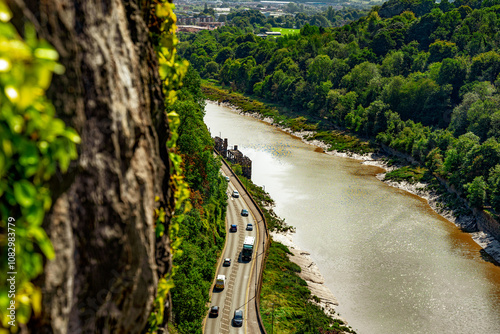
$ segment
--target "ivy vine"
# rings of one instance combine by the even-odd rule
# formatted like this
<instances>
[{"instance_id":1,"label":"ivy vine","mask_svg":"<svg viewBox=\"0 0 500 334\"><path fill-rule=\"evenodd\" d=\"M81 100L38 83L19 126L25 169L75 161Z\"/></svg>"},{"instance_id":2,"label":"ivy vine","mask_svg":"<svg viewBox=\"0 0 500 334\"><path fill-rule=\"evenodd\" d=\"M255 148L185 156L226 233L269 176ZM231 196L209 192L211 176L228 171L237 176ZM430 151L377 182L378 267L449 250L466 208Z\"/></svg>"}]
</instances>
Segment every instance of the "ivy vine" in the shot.
<instances>
[{"instance_id":1,"label":"ivy vine","mask_svg":"<svg viewBox=\"0 0 500 334\"><path fill-rule=\"evenodd\" d=\"M189 64L186 60L182 60L177 54L176 47L178 40L175 34L176 28L176 16L173 11L175 5L162 0L155 8L154 13L159 23L159 32L156 38L156 50L159 62L159 73L163 84L162 88L165 96L165 105L171 105L177 100L177 90L182 84L182 79L186 73ZM170 136L166 144L172 166L170 185L174 192L175 206L168 232L170 239L171 254L174 258L181 255L180 245L182 240L178 236L179 226L186 214L191 208L189 187L184 178L184 173L182 167L182 158L177 149L178 129L180 122L179 114L173 111L167 114L170 132ZM171 272L159 279L157 293L154 303L152 312L148 320L150 333L156 332L164 320L164 306L170 289L174 287L175 265ZM161 207L155 211L156 225L156 235L161 236L165 231L165 209Z\"/></svg>"},{"instance_id":2,"label":"ivy vine","mask_svg":"<svg viewBox=\"0 0 500 334\"><path fill-rule=\"evenodd\" d=\"M64 73L64 67L58 63L58 53L46 41L38 39L32 25L26 25L24 41L10 22L12 15L4 0L0 0L0 246L2 257L0 264L0 306L1 333L9 327L11 332L18 332L18 323L27 323L31 316L32 311L37 315L41 310L41 290L30 282L43 272L43 256L50 260L54 257L54 250L50 240L41 225L45 215L52 203L48 182L58 169L66 173L71 161L77 158L76 144L80 143L80 136L56 117L54 107L45 96L45 92L49 87L53 73L60 74ZM15 298L11 293L10 286L5 284L9 272L15 272ZM7 308L10 304L11 300L15 301L16 314L15 321L9 318ZM14 255L15 262L7 261L7 255Z\"/></svg>"}]
</instances>

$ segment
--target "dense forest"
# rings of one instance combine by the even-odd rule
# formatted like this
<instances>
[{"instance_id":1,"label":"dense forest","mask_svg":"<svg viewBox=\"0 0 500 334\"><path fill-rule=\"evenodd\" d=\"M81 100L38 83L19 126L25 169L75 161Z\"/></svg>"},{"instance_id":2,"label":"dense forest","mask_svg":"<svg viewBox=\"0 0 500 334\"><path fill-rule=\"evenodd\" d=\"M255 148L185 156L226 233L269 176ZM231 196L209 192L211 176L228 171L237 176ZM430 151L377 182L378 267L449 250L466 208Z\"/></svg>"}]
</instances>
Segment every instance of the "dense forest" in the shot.
<instances>
[{"instance_id":1,"label":"dense forest","mask_svg":"<svg viewBox=\"0 0 500 334\"><path fill-rule=\"evenodd\" d=\"M203 120L205 103L203 95L201 91L199 74L191 67L189 67L175 103L167 108L168 112L175 111L179 116L179 121L177 145L182 158L182 167L186 181L190 189L189 205L191 209L185 213L183 220L179 223L177 235L180 243L179 248L180 252L174 256L174 262L175 274L174 278L175 286L172 290L172 300L174 308L174 319L180 333L202 333L202 322L208 309L206 305L209 301L209 292L215 273L217 260L224 245L226 232L225 223L225 217L227 202L227 183L220 173L220 163L213 154L213 141Z\"/></svg>"},{"instance_id":2,"label":"dense forest","mask_svg":"<svg viewBox=\"0 0 500 334\"><path fill-rule=\"evenodd\" d=\"M493 0L480 1L468 0L435 3L431 0L410 1L390 0L380 7L374 7L368 15L340 28L328 28L306 25L300 30L300 34L288 35L275 39L264 39L243 31L236 27L228 27L186 36L179 49L204 78L216 80L232 89L278 104L303 116L320 128L345 128L411 155L464 194L475 207L491 206L498 212L500 208L500 118L498 89L500 84L500 2Z\"/></svg>"}]
</instances>

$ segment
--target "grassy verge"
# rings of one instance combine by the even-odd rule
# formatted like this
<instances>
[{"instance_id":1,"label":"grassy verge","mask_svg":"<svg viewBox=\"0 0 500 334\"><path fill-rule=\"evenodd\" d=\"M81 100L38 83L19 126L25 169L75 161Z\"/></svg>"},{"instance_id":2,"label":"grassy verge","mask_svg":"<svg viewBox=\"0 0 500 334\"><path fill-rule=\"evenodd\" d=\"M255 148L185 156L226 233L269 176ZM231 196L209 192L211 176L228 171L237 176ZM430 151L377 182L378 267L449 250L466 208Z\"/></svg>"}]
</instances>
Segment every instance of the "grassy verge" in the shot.
<instances>
[{"instance_id":1,"label":"grassy verge","mask_svg":"<svg viewBox=\"0 0 500 334\"><path fill-rule=\"evenodd\" d=\"M418 166L404 166L389 172L385 176L384 181L392 181L399 182L406 181L412 184L422 181L428 181L432 176L427 168L422 167Z\"/></svg>"},{"instance_id":2,"label":"grassy verge","mask_svg":"<svg viewBox=\"0 0 500 334\"><path fill-rule=\"evenodd\" d=\"M321 131L316 133L308 138L308 140L319 140L329 145L329 150L331 151L335 150L341 152L351 152L359 154L365 154L370 153L376 151L373 145L365 141L363 141L355 137L348 135L341 131L332 130L330 131Z\"/></svg>"},{"instance_id":3,"label":"grassy verge","mask_svg":"<svg viewBox=\"0 0 500 334\"><path fill-rule=\"evenodd\" d=\"M300 33L300 29L285 28L273 27L270 29L274 32L281 32L282 35L293 34Z\"/></svg>"},{"instance_id":4,"label":"grassy verge","mask_svg":"<svg viewBox=\"0 0 500 334\"><path fill-rule=\"evenodd\" d=\"M340 333L347 332L352 333L352 330L345 326L341 320L334 320L325 314L320 307L311 302L312 296L307 286L307 283L297 275L301 270L299 266L289 260L288 255L291 254L287 247L280 243L276 242L272 242L267 254L267 258L264 271L260 306L261 314L267 333L301 333L305 334L314 333Z\"/></svg>"},{"instance_id":5,"label":"grassy verge","mask_svg":"<svg viewBox=\"0 0 500 334\"><path fill-rule=\"evenodd\" d=\"M253 113L257 113L263 116L272 118L274 124L288 128L296 132L305 131L315 131L316 133L308 138L310 140L318 139L330 145L330 150L336 150L340 152L350 152L360 154L364 154L377 151L377 148L371 143L361 140L348 132L335 130L317 120L303 116L300 116L292 110L282 108L277 105L271 105L265 102L234 91L225 89L219 85L214 81L204 81L202 84L202 89L206 97L211 100L228 103L237 107L245 112Z\"/></svg>"}]
</instances>

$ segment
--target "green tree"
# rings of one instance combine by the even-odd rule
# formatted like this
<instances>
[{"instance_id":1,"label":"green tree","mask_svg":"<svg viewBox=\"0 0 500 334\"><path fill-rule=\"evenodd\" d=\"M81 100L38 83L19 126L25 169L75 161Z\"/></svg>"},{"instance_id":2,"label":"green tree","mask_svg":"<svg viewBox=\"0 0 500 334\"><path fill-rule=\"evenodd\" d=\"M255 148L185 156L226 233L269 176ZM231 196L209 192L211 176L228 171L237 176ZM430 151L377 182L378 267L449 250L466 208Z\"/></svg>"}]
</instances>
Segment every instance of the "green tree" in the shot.
<instances>
[{"instance_id":1,"label":"green tree","mask_svg":"<svg viewBox=\"0 0 500 334\"><path fill-rule=\"evenodd\" d=\"M471 70L470 75L470 79L473 80L487 81L494 82L497 77L500 73L500 55L494 51L490 51L479 55L474 57L472 60Z\"/></svg>"},{"instance_id":2,"label":"green tree","mask_svg":"<svg viewBox=\"0 0 500 334\"><path fill-rule=\"evenodd\" d=\"M445 58L442 62L437 79L437 84L442 85L451 84L453 88L452 97L454 101L458 101L459 97L459 91L465 80L467 75L467 64L464 58L455 59L451 58Z\"/></svg>"},{"instance_id":3,"label":"green tree","mask_svg":"<svg viewBox=\"0 0 500 334\"><path fill-rule=\"evenodd\" d=\"M224 62L228 59L233 57L234 55L234 54L233 50L229 47L225 47L221 49L220 49L216 56L214 60L219 64L224 64Z\"/></svg>"},{"instance_id":4,"label":"green tree","mask_svg":"<svg viewBox=\"0 0 500 334\"><path fill-rule=\"evenodd\" d=\"M453 58L458 50L456 44L448 41L437 40L436 42L432 43L429 47L429 51L430 55L428 61L431 62L440 62L446 58Z\"/></svg>"},{"instance_id":5,"label":"green tree","mask_svg":"<svg viewBox=\"0 0 500 334\"><path fill-rule=\"evenodd\" d=\"M355 66L349 73L342 78L342 85L348 89L360 94L363 90L369 83L372 79L380 77L380 73L378 68L376 64L365 62Z\"/></svg>"},{"instance_id":6,"label":"green tree","mask_svg":"<svg viewBox=\"0 0 500 334\"><path fill-rule=\"evenodd\" d=\"M332 62L330 58L326 55L319 55L311 61L308 67L307 72L307 77L310 82L319 83L327 80L331 71L332 66Z\"/></svg>"},{"instance_id":7,"label":"green tree","mask_svg":"<svg viewBox=\"0 0 500 334\"><path fill-rule=\"evenodd\" d=\"M466 191L467 198L471 204L475 207L482 208L486 199L486 193L487 185L482 176L479 176L474 178L474 179L471 183L467 183L464 187Z\"/></svg>"},{"instance_id":8,"label":"green tree","mask_svg":"<svg viewBox=\"0 0 500 334\"><path fill-rule=\"evenodd\" d=\"M488 188L490 193L490 197L491 203L496 212L500 212L500 164L497 164L496 166L492 168L489 172L488 183Z\"/></svg>"}]
</instances>

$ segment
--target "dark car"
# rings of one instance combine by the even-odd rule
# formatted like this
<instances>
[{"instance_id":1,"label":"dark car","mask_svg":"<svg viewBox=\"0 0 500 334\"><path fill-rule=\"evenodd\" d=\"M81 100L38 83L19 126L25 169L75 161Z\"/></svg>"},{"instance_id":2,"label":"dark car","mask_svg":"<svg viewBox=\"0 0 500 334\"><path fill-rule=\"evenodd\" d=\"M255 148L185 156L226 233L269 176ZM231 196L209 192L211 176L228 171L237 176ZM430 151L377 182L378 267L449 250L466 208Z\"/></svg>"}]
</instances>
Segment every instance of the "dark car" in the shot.
<instances>
[{"instance_id":1,"label":"dark car","mask_svg":"<svg viewBox=\"0 0 500 334\"><path fill-rule=\"evenodd\" d=\"M249 214L248 210L244 209L242 209L241 212L241 216L249 216Z\"/></svg>"},{"instance_id":2,"label":"dark car","mask_svg":"<svg viewBox=\"0 0 500 334\"><path fill-rule=\"evenodd\" d=\"M246 230L249 231L253 231L253 224L249 223L250 224L247 224Z\"/></svg>"},{"instance_id":3,"label":"dark car","mask_svg":"<svg viewBox=\"0 0 500 334\"><path fill-rule=\"evenodd\" d=\"M229 258L225 258L223 264L223 266L227 267L231 265L231 259Z\"/></svg>"},{"instance_id":4,"label":"dark car","mask_svg":"<svg viewBox=\"0 0 500 334\"><path fill-rule=\"evenodd\" d=\"M238 309L239 310L235 310L233 320L233 325L237 327L241 327L243 323L243 311Z\"/></svg>"},{"instance_id":5,"label":"dark car","mask_svg":"<svg viewBox=\"0 0 500 334\"><path fill-rule=\"evenodd\" d=\"M232 232L237 232L237 226L238 225L232 224L230 227L229 231Z\"/></svg>"},{"instance_id":6,"label":"dark car","mask_svg":"<svg viewBox=\"0 0 500 334\"><path fill-rule=\"evenodd\" d=\"M218 317L219 313L219 307L217 306L213 306L210 308L209 317Z\"/></svg>"}]
</instances>

